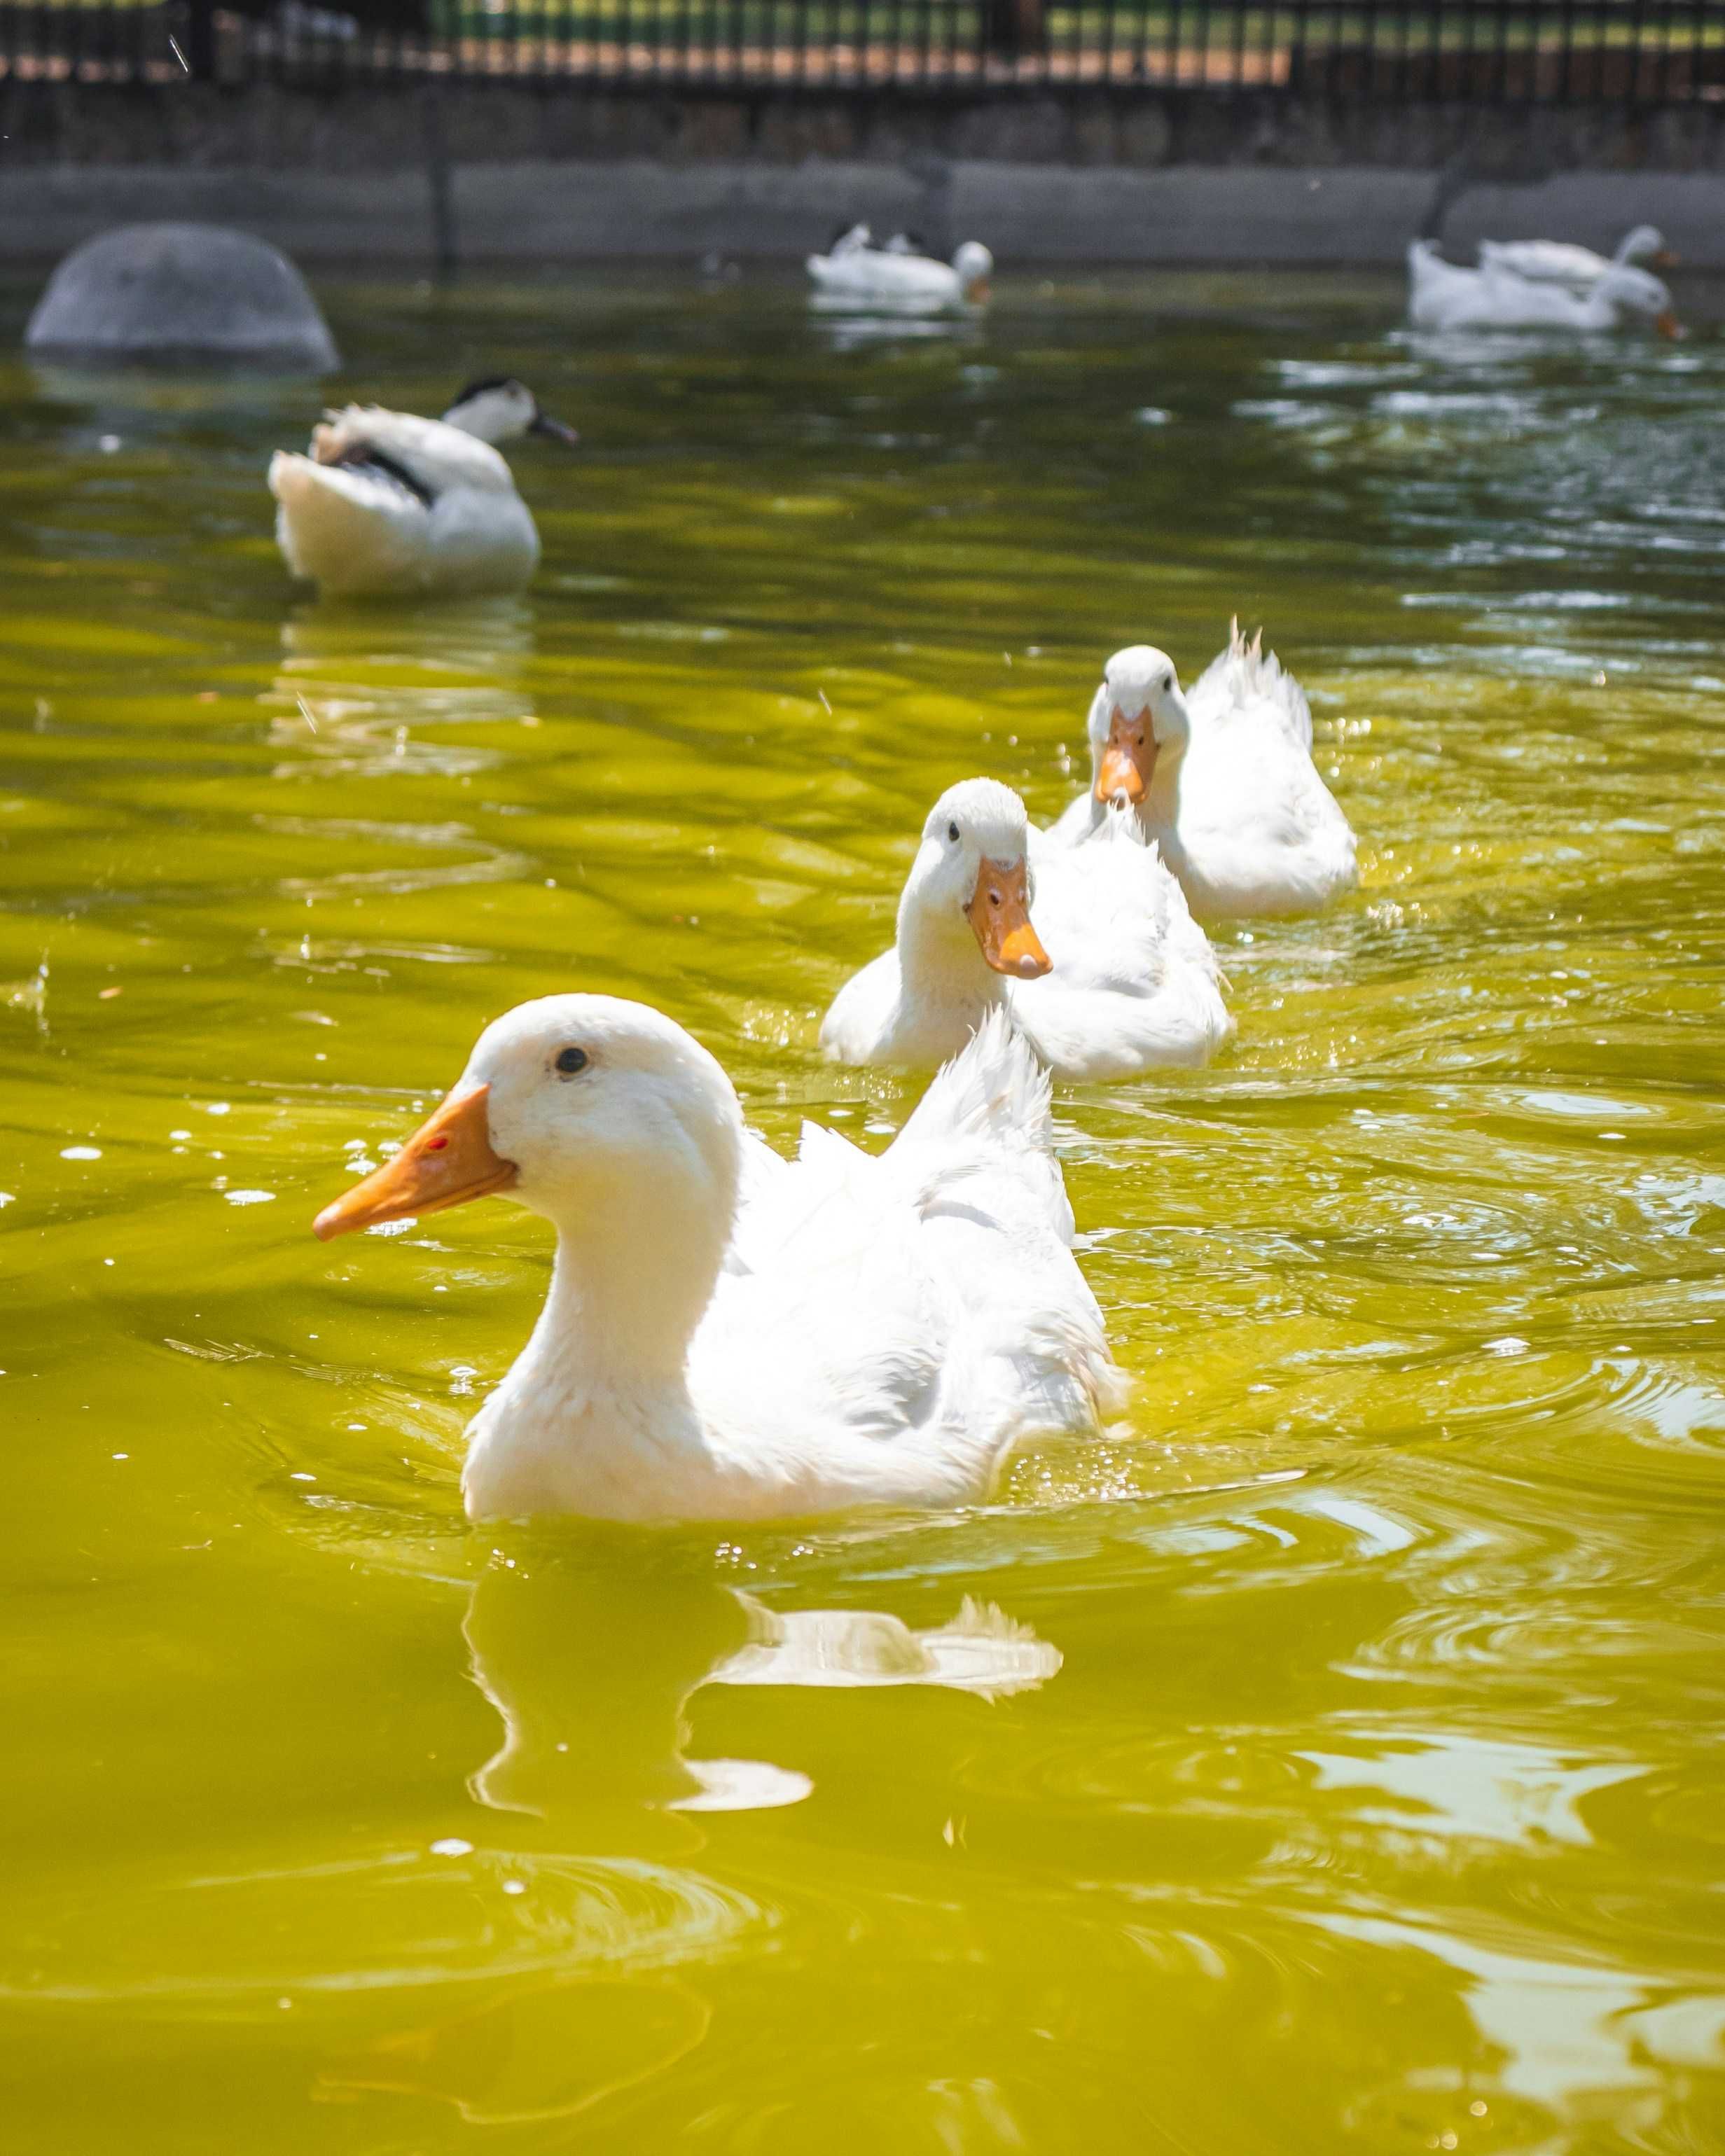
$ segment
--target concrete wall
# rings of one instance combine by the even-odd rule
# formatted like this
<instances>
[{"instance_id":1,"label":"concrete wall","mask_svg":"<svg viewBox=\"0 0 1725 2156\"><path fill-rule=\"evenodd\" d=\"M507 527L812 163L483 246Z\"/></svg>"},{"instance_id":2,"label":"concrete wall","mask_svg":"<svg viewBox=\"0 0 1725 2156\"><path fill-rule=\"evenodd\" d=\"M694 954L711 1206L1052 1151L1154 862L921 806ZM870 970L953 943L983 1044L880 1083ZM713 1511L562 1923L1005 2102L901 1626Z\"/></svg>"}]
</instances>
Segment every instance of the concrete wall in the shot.
<instances>
[{"instance_id":1,"label":"concrete wall","mask_svg":"<svg viewBox=\"0 0 1725 2156\"><path fill-rule=\"evenodd\" d=\"M0 90L0 259L46 259L116 221L186 217L240 225L305 259L425 266L442 240L473 264L634 256L795 259L855 215L886 230L909 224L942 249L970 234L986 238L1004 262L1391 265L1422 230L1466 247L1481 234L1569 236L1597 244L1645 219L1698 267L1725 268L1725 110L1715 104L1639 118L1623 109L1523 112L1444 107L1393 108L1185 92L927 104L785 99L684 100L485 86L443 91L293 93L275 88L85 90L17 85Z\"/></svg>"}]
</instances>

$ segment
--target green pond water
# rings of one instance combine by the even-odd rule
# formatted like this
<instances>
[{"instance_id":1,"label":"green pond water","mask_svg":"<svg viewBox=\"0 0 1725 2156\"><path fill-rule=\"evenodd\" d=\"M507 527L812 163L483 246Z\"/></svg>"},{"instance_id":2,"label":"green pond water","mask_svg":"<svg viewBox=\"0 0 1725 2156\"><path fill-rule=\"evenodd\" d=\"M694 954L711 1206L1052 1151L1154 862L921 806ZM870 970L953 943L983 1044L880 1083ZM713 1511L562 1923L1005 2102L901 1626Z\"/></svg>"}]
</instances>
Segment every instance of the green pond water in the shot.
<instances>
[{"instance_id":1,"label":"green pond water","mask_svg":"<svg viewBox=\"0 0 1725 2156\"><path fill-rule=\"evenodd\" d=\"M1394 285L1007 282L984 324L891 336L809 319L793 285L581 279L561 287L326 288L353 393L431 410L468 374L516 369L584 439L515 458L547 551L521 602L392 613L322 608L291 588L272 547L265 456L305 435L316 387L95 380L0 367L0 1415L7 1486L0 1699L0 2144L38 2156L702 2148L739 2156L1708 2151L1725 2148L1725 613L1724 343L1409 342ZM524 1338L548 1275L542 1224L498 1203L323 1248L309 1219L454 1077L481 1023L521 998L576 985L650 998L711 1045L777 1144L810 1116L878 1146L915 1094L819 1060L815 1020L845 974L881 946L926 806L949 781L985 771L1055 812L1102 658L1131 639L1165 644L1189 681L1240 613L1310 689L1324 769L1361 839L1362 889L1323 919L1221 933L1238 1038L1209 1073L1056 1099L1085 1262L1137 1386L1131 1432L1019 1460L986 1509L739 1531L469 1530L456 1491L462 1424ZM7 349L33 294L7 290Z\"/></svg>"}]
</instances>

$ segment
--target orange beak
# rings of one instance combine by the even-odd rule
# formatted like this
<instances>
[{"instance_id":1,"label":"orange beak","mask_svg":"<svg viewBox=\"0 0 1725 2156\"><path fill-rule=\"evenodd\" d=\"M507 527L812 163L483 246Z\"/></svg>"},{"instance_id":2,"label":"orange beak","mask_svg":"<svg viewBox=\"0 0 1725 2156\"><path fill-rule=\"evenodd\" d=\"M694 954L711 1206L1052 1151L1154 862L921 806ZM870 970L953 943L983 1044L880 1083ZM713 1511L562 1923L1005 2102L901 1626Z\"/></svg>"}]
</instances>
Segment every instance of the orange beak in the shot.
<instances>
[{"instance_id":1,"label":"orange beak","mask_svg":"<svg viewBox=\"0 0 1725 2156\"><path fill-rule=\"evenodd\" d=\"M1657 251L1651 259L1651 266L1656 270L1672 269L1681 265L1681 257L1675 249L1666 247Z\"/></svg>"},{"instance_id":2,"label":"orange beak","mask_svg":"<svg viewBox=\"0 0 1725 2156\"><path fill-rule=\"evenodd\" d=\"M1028 867L1024 860L1004 864L984 859L980 865L974 893L965 910L987 963L996 972L1022 979L1037 978L1051 972L1053 966L1030 921L1028 908Z\"/></svg>"},{"instance_id":3,"label":"orange beak","mask_svg":"<svg viewBox=\"0 0 1725 2156\"><path fill-rule=\"evenodd\" d=\"M1671 310L1666 310L1656 317L1655 327L1660 335L1671 341L1682 341L1687 334L1683 326Z\"/></svg>"},{"instance_id":4,"label":"orange beak","mask_svg":"<svg viewBox=\"0 0 1725 2156\"><path fill-rule=\"evenodd\" d=\"M1147 712L1130 721L1117 706L1112 714L1109 738L1100 761L1094 790L1096 799L1106 803L1118 798L1134 805L1146 796L1153 771L1157 751Z\"/></svg>"},{"instance_id":5,"label":"orange beak","mask_svg":"<svg viewBox=\"0 0 1725 2156\"><path fill-rule=\"evenodd\" d=\"M973 305L986 304L991 297L991 284L986 277L974 282L968 288L964 295L967 300Z\"/></svg>"},{"instance_id":6,"label":"orange beak","mask_svg":"<svg viewBox=\"0 0 1725 2156\"><path fill-rule=\"evenodd\" d=\"M314 1232L322 1240L387 1222L418 1217L510 1188L518 1179L516 1164L500 1158L490 1145L487 1115L488 1086L483 1086L444 1101L394 1157L321 1211L313 1224Z\"/></svg>"}]
</instances>

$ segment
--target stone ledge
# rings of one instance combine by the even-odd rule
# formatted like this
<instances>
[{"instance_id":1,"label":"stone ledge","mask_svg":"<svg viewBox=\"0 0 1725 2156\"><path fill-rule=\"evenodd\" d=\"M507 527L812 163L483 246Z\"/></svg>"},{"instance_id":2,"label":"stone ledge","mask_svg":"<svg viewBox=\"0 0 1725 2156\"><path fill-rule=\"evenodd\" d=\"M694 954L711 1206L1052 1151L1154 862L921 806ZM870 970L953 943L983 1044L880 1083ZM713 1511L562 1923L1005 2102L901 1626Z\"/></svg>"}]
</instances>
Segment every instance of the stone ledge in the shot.
<instances>
[{"instance_id":1,"label":"stone ledge","mask_svg":"<svg viewBox=\"0 0 1725 2156\"><path fill-rule=\"evenodd\" d=\"M1025 263L1399 267L1409 240L1432 225L1462 249L1482 235L1567 237L1607 245L1635 222L1655 223L1692 267L1725 269L1725 175L1577 171L1530 182L1495 178L1464 185L1454 170L1316 165L1300 172L1249 165L1027 163L911 155L891 162L811 157L793 166L744 157L677 163L642 157L457 162L448 174L457 258L475 265L629 258L692 260L713 252L743 259L791 261L825 244L835 226L860 215L883 231L908 225L942 251L965 236L984 238L1007 268ZM257 167L14 165L0 168L0 260L49 260L110 225L142 219L182 219L233 224L305 261L374 262L423 271L433 257L433 190L424 163L365 175Z\"/></svg>"}]
</instances>

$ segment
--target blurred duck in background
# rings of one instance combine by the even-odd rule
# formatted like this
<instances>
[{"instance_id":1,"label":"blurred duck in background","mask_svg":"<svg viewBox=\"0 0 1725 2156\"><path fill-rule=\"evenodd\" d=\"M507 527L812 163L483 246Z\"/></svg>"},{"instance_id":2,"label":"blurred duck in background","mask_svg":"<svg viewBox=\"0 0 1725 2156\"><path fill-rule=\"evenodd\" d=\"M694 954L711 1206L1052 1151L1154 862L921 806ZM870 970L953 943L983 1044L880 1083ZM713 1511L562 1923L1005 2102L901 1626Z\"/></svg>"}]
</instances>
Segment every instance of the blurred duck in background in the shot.
<instances>
[{"instance_id":1,"label":"blurred duck in background","mask_svg":"<svg viewBox=\"0 0 1725 2156\"><path fill-rule=\"evenodd\" d=\"M1416 329L1439 331L1475 330L1558 330L1581 335L1613 331L1640 320L1649 322L1663 336L1676 340L1684 334L1675 313L1669 288L1653 274L1625 263L1606 264L1599 277L1584 290L1558 280L1531 279L1495 260L1476 270L1444 261L1434 240L1417 240L1409 247L1409 321Z\"/></svg>"},{"instance_id":2,"label":"blurred duck in background","mask_svg":"<svg viewBox=\"0 0 1725 2156\"><path fill-rule=\"evenodd\" d=\"M1478 252L1481 269L1499 267L1529 282L1555 284L1584 295L1615 266L1646 264L1656 271L1677 266L1679 260L1656 228L1645 223L1633 228L1609 258L1579 244L1551 240L1481 241Z\"/></svg>"},{"instance_id":3,"label":"blurred duck in background","mask_svg":"<svg viewBox=\"0 0 1725 2156\"><path fill-rule=\"evenodd\" d=\"M290 569L332 594L358 596L493 593L516 589L531 577L540 554L537 531L497 444L536 434L573 445L576 431L542 412L531 391L511 377L475 380L461 391L439 420L358 404L329 413L313 433L310 454L275 453L268 480L278 503L277 540Z\"/></svg>"},{"instance_id":4,"label":"blurred duck in background","mask_svg":"<svg viewBox=\"0 0 1725 2156\"><path fill-rule=\"evenodd\" d=\"M1248 644L1235 623L1228 645L1184 696L1171 658L1154 646L1128 646L1109 659L1088 716L1092 779L1046 834L1046 845L1086 848L1107 832L1111 803L1124 804L1142 839L1154 844L1198 921L1316 912L1356 884L1355 837L1312 762L1310 707L1297 682L1261 644L1261 633Z\"/></svg>"},{"instance_id":5,"label":"blurred duck in background","mask_svg":"<svg viewBox=\"0 0 1725 2156\"><path fill-rule=\"evenodd\" d=\"M922 312L985 302L994 263L989 249L975 240L962 244L949 264L922 254L914 235L901 232L882 246L874 245L868 225L858 223L837 234L825 254L809 256L806 265L819 300L831 304L866 304Z\"/></svg>"}]
</instances>

